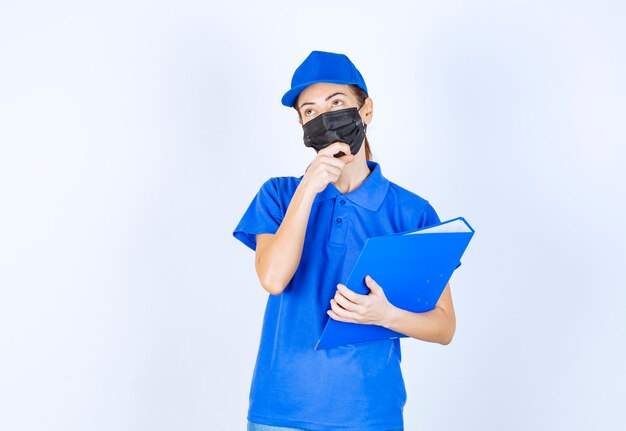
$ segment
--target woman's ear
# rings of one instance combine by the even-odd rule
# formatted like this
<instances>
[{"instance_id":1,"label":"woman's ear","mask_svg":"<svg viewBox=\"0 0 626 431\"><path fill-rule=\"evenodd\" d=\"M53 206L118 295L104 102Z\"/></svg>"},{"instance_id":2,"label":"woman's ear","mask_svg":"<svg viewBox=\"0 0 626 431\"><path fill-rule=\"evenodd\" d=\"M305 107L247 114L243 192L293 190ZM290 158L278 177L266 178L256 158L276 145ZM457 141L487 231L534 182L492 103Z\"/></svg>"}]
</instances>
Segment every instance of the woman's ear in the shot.
<instances>
[{"instance_id":1,"label":"woman's ear","mask_svg":"<svg viewBox=\"0 0 626 431\"><path fill-rule=\"evenodd\" d=\"M365 124L369 124L372 120L373 116L373 101L371 97L367 97L363 104L363 109L362 113L364 116L364 122Z\"/></svg>"}]
</instances>

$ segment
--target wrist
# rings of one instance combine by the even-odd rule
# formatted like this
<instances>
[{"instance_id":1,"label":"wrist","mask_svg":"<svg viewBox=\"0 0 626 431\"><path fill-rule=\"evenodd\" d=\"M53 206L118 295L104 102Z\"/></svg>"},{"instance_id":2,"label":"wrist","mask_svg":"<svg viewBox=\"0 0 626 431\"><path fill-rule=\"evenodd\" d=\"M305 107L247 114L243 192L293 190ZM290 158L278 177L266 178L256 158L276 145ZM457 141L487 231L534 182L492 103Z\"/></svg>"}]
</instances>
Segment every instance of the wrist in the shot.
<instances>
[{"instance_id":1,"label":"wrist","mask_svg":"<svg viewBox=\"0 0 626 431\"><path fill-rule=\"evenodd\" d=\"M391 329L396 326L396 323L402 310L390 303L385 316L381 325L382 326L388 329Z\"/></svg>"},{"instance_id":2,"label":"wrist","mask_svg":"<svg viewBox=\"0 0 626 431\"><path fill-rule=\"evenodd\" d=\"M309 186L307 182L303 179L300 183L297 188L300 192L304 198L313 200L317 194L317 192L310 187Z\"/></svg>"}]
</instances>

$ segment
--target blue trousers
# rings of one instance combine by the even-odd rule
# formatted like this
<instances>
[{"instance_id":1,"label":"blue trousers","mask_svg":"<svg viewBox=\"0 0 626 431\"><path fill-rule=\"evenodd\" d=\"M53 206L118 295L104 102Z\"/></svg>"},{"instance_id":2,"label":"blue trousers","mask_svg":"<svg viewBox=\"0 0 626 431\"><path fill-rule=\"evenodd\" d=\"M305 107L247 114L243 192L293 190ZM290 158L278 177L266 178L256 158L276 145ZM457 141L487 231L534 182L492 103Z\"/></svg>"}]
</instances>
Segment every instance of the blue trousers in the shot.
<instances>
[{"instance_id":1,"label":"blue trousers","mask_svg":"<svg viewBox=\"0 0 626 431\"><path fill-rule=\"evenodd\" d=\"M247 425L247 431L311 431L309 430L299 428L283 427L267 425L255 423L248 420ZM403 431L403 429L399 430L390 430L393 431Z\"/></svg>"}]
</instances>

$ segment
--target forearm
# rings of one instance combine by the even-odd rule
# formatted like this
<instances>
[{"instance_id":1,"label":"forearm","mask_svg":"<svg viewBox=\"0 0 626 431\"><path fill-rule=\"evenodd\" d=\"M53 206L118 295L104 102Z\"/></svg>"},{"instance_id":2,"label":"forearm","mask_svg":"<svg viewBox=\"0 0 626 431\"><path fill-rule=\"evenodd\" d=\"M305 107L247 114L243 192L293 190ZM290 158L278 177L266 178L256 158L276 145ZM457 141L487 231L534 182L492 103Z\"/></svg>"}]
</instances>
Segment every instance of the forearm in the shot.
<instances>
[{"instance_id":1,"label":"forearm","mask_svg":"<svg viewBox=\"0 0 626 431\"><path fill-rule=\"evenodd\" d=\"M388 328L395 331L420 340L437 343L445 345L450 343L454 334L456 325L454 313L449 313L442 308L437 306L431 310L426 312L416 313L393 306L392 307L387 320L383 325Z\"/></svg>"},{"instance_id":2,"label":"forearm","mask_svg":"<svg viewBox=\"0 0 626 431\"><path fill-rule=\"evenodd\" d=\"M264 285L271 286L273 294L280 294L292 278L300 262L309 217L315 194L299 185L291 200L282 222L271 241L257 257L257 272Z\"/></svg>"}]
</instances>

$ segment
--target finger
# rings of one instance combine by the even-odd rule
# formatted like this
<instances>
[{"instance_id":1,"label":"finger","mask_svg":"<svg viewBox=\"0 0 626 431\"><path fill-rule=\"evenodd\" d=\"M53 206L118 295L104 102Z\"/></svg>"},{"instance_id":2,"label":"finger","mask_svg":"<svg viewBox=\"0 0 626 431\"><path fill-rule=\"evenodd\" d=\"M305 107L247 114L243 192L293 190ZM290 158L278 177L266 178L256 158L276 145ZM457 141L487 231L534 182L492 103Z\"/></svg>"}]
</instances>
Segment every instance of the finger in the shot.
<instances>
[{"instance_id":1,"label":"finger","mask_svg":"<svg viewBox=\"0 0 626 431\"><path fill-rule=\"evenodd\" d=\"M345 154L341 156L340 156L337 158L336 159L340 160L347 164L351 163L355 158L355 156L351 154Z\"/></svg>"},{"instance_id":2,"label":"finger","mask_svg":"<svg viewBox=\"0 0 626 431\"><path fill-rule=\"evenodd\" d=\"M334 166L322 164L322 169L337 177L341 176L342 170Z\"/></svg>"},{"instance_id":3,"label":"finger","mask_svg":"<svg viewBox=\"0 0 626 431\"><path fill-rule=\"evenodd\" d=\"M359 312L360 310L360 305L354 303L349 300L340 293L342 292L337 291L333 299L343 308L349 311Z\"/></svg>"},{"instance_id":4,"label":"finger","mask_svg":"<svg viewBox=\"0 0 626 431\"><path fill-rule=\"evenodd\" d=\"M322 174L324 178L325 183L327 184L331 183L333 184L338 180L339 176L340 175L329 172L325 170L322 170Z\"/></svg>"},{"instance_id":5,"label":"finger","mask_svg":"<svg viewBox=\"0 0 626 431\"><path fill-rule=\"evenodd\" d=\"M356 304L362 304L362 299L363 295L358 294L350 289L346 286L340 283L337 286L342 295L352 302Z\"/></svg>"},{"instance_id":6,"label":"finger","mask_svg":"<svg viewBox=\"0 0 626 431\"><path fill-rule=\"evenodd\" d=\"M345 319L342 317L338 315L332 310L327 310L327 313L332 319L340 321L347 321L347 319Z\"/></svg>"},{"instance_id":7,"label":"finger","mask_svg":"<svg viewBox=\"0 0 626 431\"><path fill-rule=\"evenodd\" d=\"M333 299L331 299L331 308L335 313L343 318L352 320L357 321L360 319L360 315L357 313L350 311L347 310L343 308Z\"/></svg>"},{"instance_id":8,"label":"finger","mask_svg":"<svg viewBox=\"0 0 626 431\"><path fill-rule=\"evenodd\" d=\"M371 292L378 293L382 292L382 287L368 275L366 275L365 280L366 285L370 288Z\"/></svg>"},{"instance_id":9,"label":"finger","mask_svg":"<svg viewBox=\"0 0 626 431\"><path fill-rule=\"evenodd\" d=\"M320 157L320 163L329 165L342 169L346 166L346 163L342 160L341 159L330 156L328 156L324 155Z\"/></svg>"},{"instance_id":10,"label":"finger","mask_svg":"<svg viewBox=\"0 0 626 431\"><path fill-rule=\"evenodd\" d=\"M332 156L342 150L345 154L351 154L350 150L350 146L346 143L337 141L324 148L317 153L328 156Z\"/></svg>"}]
</instances>

